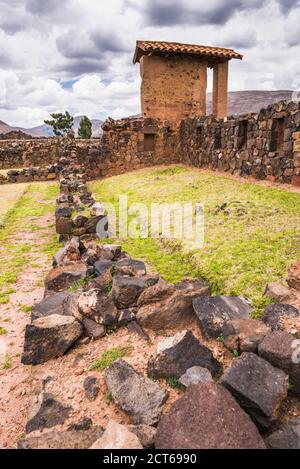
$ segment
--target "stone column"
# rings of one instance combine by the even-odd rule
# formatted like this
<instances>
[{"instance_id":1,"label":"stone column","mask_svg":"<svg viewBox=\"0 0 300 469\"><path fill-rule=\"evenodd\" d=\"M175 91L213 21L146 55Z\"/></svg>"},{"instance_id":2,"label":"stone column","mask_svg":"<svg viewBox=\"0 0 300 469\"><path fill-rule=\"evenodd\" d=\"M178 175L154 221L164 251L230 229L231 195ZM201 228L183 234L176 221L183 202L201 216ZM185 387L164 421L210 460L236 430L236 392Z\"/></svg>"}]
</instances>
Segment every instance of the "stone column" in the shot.
<instances>
[{"instance_id":1,"label":"stone column","mask_svg":"<svg viewBox=\"0 0 300 469\"><path fill-rule=\"evenodd\" d=\"M218 118L222 118L227 116L228 96L228 61L216 64L214 67L213 71L213 115Z\"/></svg>"}]
</instances>

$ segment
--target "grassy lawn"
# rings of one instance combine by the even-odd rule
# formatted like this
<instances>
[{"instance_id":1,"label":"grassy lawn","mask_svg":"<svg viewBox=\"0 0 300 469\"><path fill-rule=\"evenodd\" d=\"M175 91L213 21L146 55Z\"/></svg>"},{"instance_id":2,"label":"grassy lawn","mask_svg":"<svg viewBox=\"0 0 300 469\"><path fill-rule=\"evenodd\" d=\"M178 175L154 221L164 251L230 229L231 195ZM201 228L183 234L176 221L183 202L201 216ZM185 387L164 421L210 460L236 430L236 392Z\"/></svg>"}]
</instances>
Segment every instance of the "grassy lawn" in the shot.
<instances>
[{"instance_id":1,"label":"grassy lawn","mask_svg":"<svg viewBox=\"0 0 300 469\"><path fill-rule=\"evenodd\" d=\"M41 217L46 216L53 216L55 205L55 199L58 193L58 185L53 183L33 183L24 185L23 192L19 193L19 197L15 197L15 203L13 203L13 195L16 195L20 189L20 185L6 186L0 187L3 191L1 200L2 208L6 207L6 211L3 215L0 231L0 303L7 303L9 294L13 292L11 287L17 280L19 274L28 262L28 256L31 251L39 250L51 257L58 249L54 227L52 227L50 236L41 246L39 242L35 243L32 239L32 233L44 229L48 229L47 223L40 225ZM31 234L30 241L26 240L27 233Z\"/></svg>"},{"instance_id":2,"label":"grassy lawn","mask_svg":"<svg viewBox=\"0 0 300 469\"><path fill-rule=\"evenodd\" d=\"M255 308L254 316L260 316L263 307L269 300L263 297L265 287L268 282L284 279L290 264L300 257L300 195L277 188L273 189L250 183L222 177L211 173L180 167L162 167L142 170L92 183L90 188L98 200L112 203L117 207L119 194L127 194L130 203L141 202L149 205L153 203L194 201L205 203L205 248L188 251L178 243L152 239L122 240L123 247L133 256L143 259L157 270L168 281L174 283L187 276L202 278L209 282L215 294L238 295L242 294L250 298Z\"/></svg>"}]
</instances>

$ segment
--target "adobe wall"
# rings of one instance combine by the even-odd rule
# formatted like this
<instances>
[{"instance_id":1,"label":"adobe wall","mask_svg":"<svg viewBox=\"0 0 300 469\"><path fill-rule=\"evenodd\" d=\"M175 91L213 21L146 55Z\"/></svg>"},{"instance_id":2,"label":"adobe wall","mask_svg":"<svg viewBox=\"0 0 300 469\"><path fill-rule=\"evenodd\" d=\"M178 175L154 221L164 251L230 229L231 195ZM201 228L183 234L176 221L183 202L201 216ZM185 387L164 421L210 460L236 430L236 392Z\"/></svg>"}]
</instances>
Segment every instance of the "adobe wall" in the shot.
<instances>
[{"instance_id":1,"label":"adobe wall","mask_svg":"<svg viewBox=\"0 0 300 469\"><path fill-rule=\"evenodd\" d=\"M162 57L154 55L149 57L143 56L140 61L142 82L141 89L141 94L142 116L178 122L182 119L191 116L200 116L206 114L207 65L205 62L201 62L198 58L191 56L182 56Z\"/></svg>"},{"instance_id":2,"label":"adobe wall","mask_svg":"<svg viewBox=\"0 0 300 469\"><path fill-rule=\"evenodd\" d=\"M293 103L281 102L262 110L259 114L251 114L218 120L211 117L203 118L185 119L180 125L178 138L179 142L178 150L180 161L185 164L197 167L204 167L224 171L243 176L252 176L256 178L300 185L300 103Z\"/></svg>"}]
</instances>

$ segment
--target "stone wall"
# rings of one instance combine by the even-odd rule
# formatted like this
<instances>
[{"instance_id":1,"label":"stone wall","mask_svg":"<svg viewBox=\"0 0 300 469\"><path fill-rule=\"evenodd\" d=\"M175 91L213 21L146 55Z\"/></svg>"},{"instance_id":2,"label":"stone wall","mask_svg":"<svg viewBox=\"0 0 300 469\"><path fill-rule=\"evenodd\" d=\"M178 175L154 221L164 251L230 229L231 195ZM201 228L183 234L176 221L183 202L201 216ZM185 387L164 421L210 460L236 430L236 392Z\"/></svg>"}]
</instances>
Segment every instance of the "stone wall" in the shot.
<instances>
[{"instance_id":1,"label":"stone wall","mask_svg":"<svg viewBox=\"0 0 300 469\"><path fill-rule=\"evenodd\" d=\"M262 110L259 114L253 114L217 120L211 117L188 119L182 121L179 128L178 145L179 158L182 163L197 167L204 167L224 171L243 176L252 176L258 179L264 179L300 185L300 103L293 103L281 102Z\"/></svg>"},{"instance_id":2,"label":"stone wall","mask_svg":"<svg viewBox=\"0 0 300 469\"><path fill-rule=\"evenodd\" d=\"M0 169L21 168L36 166L45 166L56 163L58 159L58 154L59 140L54 138L50 139L33 139L35 138L27 140L23 139L13 140L10 139L6 140L0 140Z\"/></svg>"}]
</instances>

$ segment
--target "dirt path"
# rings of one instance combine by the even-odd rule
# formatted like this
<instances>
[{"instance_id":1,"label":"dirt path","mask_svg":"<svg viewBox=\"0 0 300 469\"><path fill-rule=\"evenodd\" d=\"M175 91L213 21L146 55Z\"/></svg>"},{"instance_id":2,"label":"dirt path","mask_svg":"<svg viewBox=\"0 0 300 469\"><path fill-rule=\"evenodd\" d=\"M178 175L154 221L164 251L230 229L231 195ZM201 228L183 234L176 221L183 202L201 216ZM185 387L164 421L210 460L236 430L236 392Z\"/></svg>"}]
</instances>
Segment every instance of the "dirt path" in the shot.
<instances>
[{"instance_id":1,"label":"dirt path","mask_svg":"<svg viewBox=\"0 0 300 469\"><path fill-rule=\"evenodd\" d=\"M24 430L24 424L26 420L28 401L30 397L32 377L31 368L21 365L20 360L24 339L24 328L30 321L30 306L43 298L43 282L46 273L49 268L49 261L42 248L52 234L52 230L48 227L53 221L48 215L33 219L40 229L36 231L25 230L13 236L10 240L11 244L34 245L34 249L25 254L27 261L16 283L10 286L15 292L10 295L10 302L6 305L0 305L0 311L1 325L5 326L7 333L1 337L5 347L6 360L4 364L5 369L0 371L0 445L4 447L13 445L22 434Z\"/></svg>"}]
</instances>

